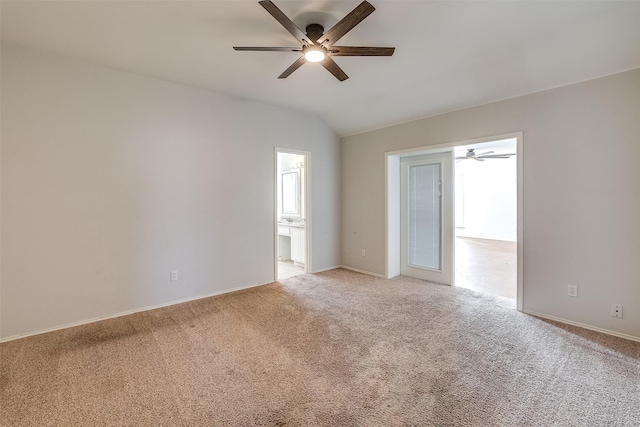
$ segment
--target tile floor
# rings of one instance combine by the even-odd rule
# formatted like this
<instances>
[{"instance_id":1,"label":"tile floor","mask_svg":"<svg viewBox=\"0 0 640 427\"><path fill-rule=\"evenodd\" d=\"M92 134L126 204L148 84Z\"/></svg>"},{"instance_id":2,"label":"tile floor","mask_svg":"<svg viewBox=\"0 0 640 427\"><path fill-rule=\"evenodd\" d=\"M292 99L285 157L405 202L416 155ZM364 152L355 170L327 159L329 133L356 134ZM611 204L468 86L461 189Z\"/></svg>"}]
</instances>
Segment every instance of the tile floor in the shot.
<instances>
[{"instance_id":1,"label":"tile floor","mask_svg":"<svg viewBox=\"0 0 640 427\"><path fill-rule=\"evenodd\" d=\"M278 261L278 279L283 279L295 276L302 274L305 274L304 268L295 266L292 260L286 261Z\"/></svg>"},{"instance_id":2,"label":"tile floor","mask_svg":"<svg viewBox=\"0 0 640 427\"><path fill-rule=\"evenodd\" d=\"M517 243L513 242L463 237L456 237L455 285L494 295L515 299L517 286Z\"/></svg>"}]
</instances>

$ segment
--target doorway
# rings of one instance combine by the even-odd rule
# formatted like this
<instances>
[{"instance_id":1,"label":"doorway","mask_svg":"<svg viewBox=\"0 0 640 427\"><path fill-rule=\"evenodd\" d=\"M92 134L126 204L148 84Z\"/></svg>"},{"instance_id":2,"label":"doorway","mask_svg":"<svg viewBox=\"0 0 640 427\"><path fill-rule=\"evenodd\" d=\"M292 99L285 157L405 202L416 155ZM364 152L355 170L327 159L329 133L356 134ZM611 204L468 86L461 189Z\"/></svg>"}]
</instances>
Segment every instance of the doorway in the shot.
<instances>
[{"instance_id":1,"label":"doorway","mask_svg":"<svg viewBox=\"0 0 640 427\"><path fill-rule=\"evenodd\" d=\"M308 153L282 149L276 149L276 174L275 178L276 190L275 228L276 232L275 265L275 279L280 280L307 273L309 264L308 259L308 217L307 200L309 157Z\"/></svg>"},{"instance_id":2,"label":"doorway","mask_svg":"<svg viewBox=\"0 0 640 427\"><path fill-rule=\"evenodd\" d=\"M455 204L455 285L489 294L515 299L517 294L517 142L515 138L455 147Z\"/></svg>"},{"instance_id":3,"label":"doorway","mask_svg":"<svg viewBox=\"0 0 640 427\"><path fill-rule=\"evenodd\" d=\"M517 166L516 181L516 243L516 305L518 310L523 310L523 236L523 136L521 132L471 140L447 143L385 153L386 173L386 193L385 197L386 207L386 262L385 269L386 277L391 278L402 274L402 252L405 244L402 239L402 210L403 200L401 196L401 184L403 173L401 162L403 158L442 153L449 153L454 164L456 147L472 146L505 140L515 140L515 161ZM450 255L452 259L449 273L452 278L450 284L455 286L457 277L454 273L456 266L454 225L455 221L455 208L450 214L450 224L447 230L443 230L443 236L449 236L449 248L445 247L444 241L441 250L444 256ZM450 194L453 198L453 188L449 188ZM451 180L455 181L452 174Z\"/></svg>"}]
</instances>

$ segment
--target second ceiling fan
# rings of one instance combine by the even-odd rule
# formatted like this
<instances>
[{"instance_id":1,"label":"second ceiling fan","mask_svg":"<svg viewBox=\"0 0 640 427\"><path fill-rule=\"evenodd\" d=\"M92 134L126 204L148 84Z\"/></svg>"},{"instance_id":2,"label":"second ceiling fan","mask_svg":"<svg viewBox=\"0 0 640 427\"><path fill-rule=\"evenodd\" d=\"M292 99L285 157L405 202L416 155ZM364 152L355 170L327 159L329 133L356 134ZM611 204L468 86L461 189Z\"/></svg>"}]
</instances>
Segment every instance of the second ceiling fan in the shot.
<instances>
[{"instance_id":1,"label":"second ceiling fan","mask_svg":"<svg viewBox=\"0 0 640 427\"><path fill-rule=\"evenodd\" d=\"M460 156L456 157L457 161L461 160L465 160L472 159L478 161L483 161L486 159L499 159L497 158L505 159L515 155L515 153L494 154L493 155L494 151L489 151L484 153L476 154L474 148L469 148L471 149L467 149L465 156Z\"/></svg>"},{"instance_id":2,"label":"second ceiling fan","mask_svg":"<svg viewBox=\"0 0 640 427\"><path fill-rule=\"evenodd\" d=\"M301 43L301 47L233 47L237 51L264 51L299 52L303 54L277 78L286 78L306 62L318 62L340 81L348 79L346 73L337 65L331 56L389 56L393 55L395 48L391 47L336 46L333 45L347 33L374 11L375 7L365 0L329 30L325 33L322 25L314 23L306 26L306 34L274 4L270 0L258 2L286 29Z\"/></svg>"}]
</instances>

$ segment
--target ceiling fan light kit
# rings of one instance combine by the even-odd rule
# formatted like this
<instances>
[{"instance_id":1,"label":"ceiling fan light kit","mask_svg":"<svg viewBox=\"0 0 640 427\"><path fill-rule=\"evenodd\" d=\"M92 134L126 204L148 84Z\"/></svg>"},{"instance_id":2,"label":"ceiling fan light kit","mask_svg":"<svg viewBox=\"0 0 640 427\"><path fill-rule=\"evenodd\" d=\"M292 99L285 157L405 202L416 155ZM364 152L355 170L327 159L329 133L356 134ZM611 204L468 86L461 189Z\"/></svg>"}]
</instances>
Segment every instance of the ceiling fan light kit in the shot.
<instances>
[{"instance_id":1,"label":"ceiling fan light kit","mask_svg":"<svg viewBox=\"0 0 640 427\"><path fill-rule=\"evenodd\" d=\"M348 14L328 31L324 33L324 27L319 24L311 24L306 27L306 34L273 3L269 0L265 0L258 3L269 13L302 44L301 48L293 47L233 47L237 51L260 51L299 52L303 55L278 77L282 79L287 77L306 62L315 62L319 63L340 81L348 79L347 75L335 62L331 57L336 56L392 56L395 51L394 47L336 46L332 45L341 38L375 10L369 2L364 1Z\"/></svg>"},{"instance_id":2,"label":"ceiling fan light kit","mask_svg":"<svg viewBox=\"0 0 640 427\"><path fill-rule=\"evenodd\" d=\"M304 57L306 61L313 62L320 62L325 59L326 55L326 50L322 46L307 46L303 49Z\"/></svg>"}]
</instances>

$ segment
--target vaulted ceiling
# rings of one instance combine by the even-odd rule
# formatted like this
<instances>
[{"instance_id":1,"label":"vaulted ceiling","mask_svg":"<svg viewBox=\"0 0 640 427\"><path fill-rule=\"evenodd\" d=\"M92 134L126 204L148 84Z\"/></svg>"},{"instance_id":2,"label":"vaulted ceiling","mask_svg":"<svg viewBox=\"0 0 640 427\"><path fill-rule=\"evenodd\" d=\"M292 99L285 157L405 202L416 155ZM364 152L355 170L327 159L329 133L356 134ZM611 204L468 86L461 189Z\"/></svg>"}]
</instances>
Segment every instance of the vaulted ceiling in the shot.
<instances>
[{"instance_id":1,"label":"vaulted ceiling","mask_svg":"<svg viewBox=\"0 0 640 427\"><path fill-rule=\"evenodd\" d=\"M393 57L338 57L334 59L351 78L341 83L318 64L306 64L286 79L276 79L299 55L293 52L235 52L231 46L297 46L296 40L255 1L3 1L1 5L1 36L3 41L49 51L98 64L280 106L309 112L320 116L338 135L344 136L433 115L578 82L640 67L640 2L469 1L370 1L377 10L342 38L339 44L361 46L396 46ZM316 22L328 29L358 5L361 1L273 1L301 29Z\"/></svg>"}]
</instances>

